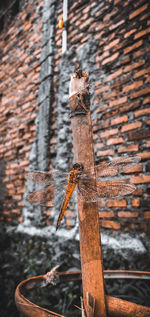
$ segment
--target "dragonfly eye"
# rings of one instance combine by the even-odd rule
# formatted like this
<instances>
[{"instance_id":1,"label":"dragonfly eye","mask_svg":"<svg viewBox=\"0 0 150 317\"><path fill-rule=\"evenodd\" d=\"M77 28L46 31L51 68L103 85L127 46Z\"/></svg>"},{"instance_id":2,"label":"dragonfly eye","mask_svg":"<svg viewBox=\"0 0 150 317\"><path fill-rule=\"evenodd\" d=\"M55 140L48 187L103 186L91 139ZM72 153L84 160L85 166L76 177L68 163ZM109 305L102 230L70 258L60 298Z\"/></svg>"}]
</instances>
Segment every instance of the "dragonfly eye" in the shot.
<instances>
[{"instance_id":1,"label":"dragonfly eye","mask_svg":"<svg viewBox=\"0 0 150 317\"><path fill-rule=\"evenodd\" d=\"M73 165L73 169L78 169L76 170L83 171L84 169L84 168L83 164L76 163Z\"/></svg>"}]
</instances>

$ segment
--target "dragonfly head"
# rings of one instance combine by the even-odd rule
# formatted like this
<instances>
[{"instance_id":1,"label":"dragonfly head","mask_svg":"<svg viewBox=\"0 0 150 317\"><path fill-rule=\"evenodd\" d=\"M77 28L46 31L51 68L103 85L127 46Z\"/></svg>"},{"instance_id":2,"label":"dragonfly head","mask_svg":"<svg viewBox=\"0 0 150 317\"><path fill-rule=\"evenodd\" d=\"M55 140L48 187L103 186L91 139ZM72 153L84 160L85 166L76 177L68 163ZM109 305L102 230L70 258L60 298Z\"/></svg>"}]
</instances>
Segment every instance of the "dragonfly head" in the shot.
<instances>
[{"instance_id":1,"label":"dragonfly head","mask_svg":"<svg viewBox=\"0 0 150 317\"><path fill-rule=\"evenodd\" d=\"M73 166L73 169L77 170L82 172L84 169L84 168L83 164L79 163L75 163Z\"/></svg>"}]
</instances>

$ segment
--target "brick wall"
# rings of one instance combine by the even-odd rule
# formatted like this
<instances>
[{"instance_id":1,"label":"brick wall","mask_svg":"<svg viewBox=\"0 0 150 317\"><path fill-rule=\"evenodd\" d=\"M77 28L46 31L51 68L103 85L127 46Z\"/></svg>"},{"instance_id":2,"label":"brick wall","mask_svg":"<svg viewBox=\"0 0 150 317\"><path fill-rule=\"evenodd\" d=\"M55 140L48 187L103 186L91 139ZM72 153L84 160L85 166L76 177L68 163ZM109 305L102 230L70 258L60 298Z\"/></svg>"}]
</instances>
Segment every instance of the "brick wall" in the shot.
<instances>
[{"instance_id":1,"label":"brick wall","mask_svg":"<svg viewBox=\"0 0 150 317\"><path fill-rule=\"evenodd\" d=\"M21 212L23 205L22 199L25 187L24 170L28 165L29 150L35 137L35 126L34 121L36 117L38 106L37 98L38 94L40 65L41 43L41 31L42 1L38 1L28 1L27 5L17 14L9 24L5 23L5 27L1 30L0 39L1 62L0 71L0 93L1 95L0 108L0 173L2 178L1 185L1 204L0 219L12 223L16 223L21 220Z\"/></svg>"},{"instance_id":2,"label":"brick wall","mask_svg":"<svg viewBox=\"0 0 150 317\"><path fill-rule=\"evenodd\" d=\"M150 48L149 44L150 36L150 6L148 0L129 1L112 0L108 1L69 1L68 16L68 51L62 58L62 32L56 25L54 54L53 85L54 98L51 107L51 114L50 153L49 164L50 168L55 165L58 155L58 141L61 147L65 147L66 140L59 140L59 118L58 108L63 95L67 98L66 84L69 86L69 73L73 72L75 66L78 62L83 69L89 73L92 82L91 93L91 112L93 123L93 135L96 163L114 156L133 155L139 154L142 162L127 172L124 176L137 185L137 189L133 195L128 198L122 198L118 200L112 200L107 203L103 202L99 211L102 227L116 229L135 229L148 230L150 221L149 197L148 199L150 178L149 171L150 146L149 117L150 87L149 74ZM26 10L20 12L12 26L7 30L2 32L0 41L3 52L2 67L0 75L2 82L0 86L2 95L1 109L1 134L2 142L0 146L1 160L5 167L6 176L3 180L7 191L7 205L3 207L1 218L11 222L13 218L21 221L21 211L24 188L23 168L28 166L28 155L35 136L34 130L35 126L34 121L38 107L37 99L38 89L38 82L40 67L39 60L41 49L41 28L40 9L42 5L42 0L33 5L28 7L28 12L32 12L28 18ZM57 24L62 17L62 2L58 2L56 6ZM66 71L67 75L61 87L60 82L65 68L62 67L65 60L67 60ZM72 213L68 211L67 223L69 227L72 219ZM22 29L20 40L15 34L19 33L19 25ZM68 128L67 133L71 132L69 124L67 121ZM6 37L11 33L11 41ZM68 157L68 163L73 160ZM36 25L37 31L32 27ZM66 86L64 92L62 87Z\"/></svg>"}]
</instances>

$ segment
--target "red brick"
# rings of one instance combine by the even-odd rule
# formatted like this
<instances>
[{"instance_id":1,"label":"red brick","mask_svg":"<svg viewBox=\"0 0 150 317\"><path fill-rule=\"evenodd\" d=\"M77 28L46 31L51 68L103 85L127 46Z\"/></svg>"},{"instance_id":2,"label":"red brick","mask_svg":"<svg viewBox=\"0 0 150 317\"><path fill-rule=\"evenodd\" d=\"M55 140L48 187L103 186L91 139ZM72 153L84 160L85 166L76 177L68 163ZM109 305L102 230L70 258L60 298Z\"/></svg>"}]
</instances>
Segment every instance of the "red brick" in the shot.
<instances>
[{"instance_id":1,"label":"red brick","mask_svg":"<svg viewBox=\"0 0 150 317\"><path fill-rule=\"evenodd\" d=\"M134 176L130 178L130 182L134 184L140 184L149 183L150 181L150 175L143 175L141 176Z\"/></svg>"},{"instance_id":2,"label":"red brick","mask_svg":"<svg viewBox=\"0 0 150 317\"><path fill-rule=\"evenodd\" d=\"M136 39L147 34L148 33L150 33L150 28L148 28L146 29L141 31L136 34L135 33L134 39Z\"/></svg>"},{"instance_id":3,"label":"red brick","mask_svg":"<svg viewBox=\"0 0 150 317\"><path fill-rule=\"evenodd\" d=\"M96 90L96 95L102 94L103 93L109 90L109 86L107 85L101 87L97 89Z\"/></svg>"},{"instance_id":4,"label":"red brick","mask_svg":"<svg viewBox=\"0 0 150 317\"><path fill-rule=\"evenodd\" d=\"M102 61L102 65L104 65L108 63L112 62L116 59L118 58L119 54L118 52L114 54L107 58Z\"/></svg>"},{"instance_id":5,"label":"red brick","mask_svg":"<svg viewBox=\"0 0 150 317\"><path fill-rule=\"evenodd\" d=\"M100 99L99 101L99 97L95 97L94 100L94 105L97 104L98 106ZM97 112L99 108L97 108L96 110ZM106 107L107 109L107 106Z\"/></svg>"},{"instance_id":6,"label":"red brick","mask_svg":"<svg viewBox=\"0 0 150 317\"><path fill-rule=\"evenodd\" d=\"M9 189L8 194L11 196L15 195L16 191L14 190L10 190Z\"/></svg>"},{"instance_id":7,"label":"red brick","mask_svg":"<svg viewBox=\"0 0 150 317\"><path fill-rule=\"evenodd\" d=\"M108 203L108 207L126 207L127 205L127 203L125 199L121 200L109 200Z\"/></svg>"},{"instance_id":8,"label":"red brick","mask_svg":"<svg viewBox=\"0 0 150 317\"><path fill-rule=\"evenodd\" d=\"M125 33L124 37L126 38L130 36L131 35L136 32L136 29L135 28L129 31L130 32Z\"/></svg>"},{"instance_id":9,"label":"red brick","mask_svg":"<svg viewBox=\"0 0 150 317\"><path fill-rule=\"evenodd\" d=\"M136 8L140 6L138 5L143 5L143 2L146 2L142 0L139 0L133 3L133 7ZM142 14L142 16L143 16L143 15Z\"/></svg>"},{"instance_id":10,"label":"red brick","mask_svg":"<svg viewBox=\"0 0 150 317\"><path fill-rule=\"evenodd\" d=\"M74 216L74 212L70 211L72 210L67 209L66 212L66 217L68 217L73 218Z\"/></svg>"},{"instance_id":11,"label":"red brick","mask_svg":"<svg viewBox=\"0 0 150 317\"><path fill-rule=\"evenodd\" d=\"M26 160L20 162L20 166L24 167L22 166L28 166L29 162Z\"/></svg>"},{"instance_id":12,"label":"red brick","mask_svg":"<svg viewBox=\"0 0 150 317\"><path fill-rule=\"evenodd\" d=\"M127 54L133 50L134 50L139 47L143 44L143 40L141 40L128 47L124 49L124 54Z\"/></svg>"},{"instance_id":13,"label":"red brick","mask_svg":"<svg viewBox=\"0 0 150 317\"><path fill-rule=\"evenodd\" d=\"M131 57L127 56L123 58L122 59L120 62L121 66L122 65L126 64L130 62L130 58Z\"/></svg>"},{"instance_id":14,"label":"red brick","mask_svg":"<svg viewBox=\"0 0 150 317\"><path fill-rule=\"evenodd\" d=\"M98 57L99 62L100 62L105 59L105 58L109 56L109 53L110 52L106 51Z\"/></svg>"},{"instance_id":15,"label":"red brick","mask_svg":"<svg viewBox=\"0 0 150 317\"><path fill-rule=\"evenodd\" d=\"M73 225L73 223L71 219L66 218L66 226L67 228L71 228Z\"/></svg>"},{"instance_id":16,"label":"red brick","mask_svg":"<svg viewBox=\"0 0 150 317\"><path fill-rule=\"evenodd\" d=\"M23 223L23 220L21 216L19 218L18 216L18 221L19 223Z\"/></svg>"},{"instance_id":17,"label":"red brick","mask_svg":"<svg viewBox=\"0 0 150 317\"><path fill-rule=\"evenodd\" d=\"M118 217L121 218L138 218L139 213L137 212L122 211L118 212Z\"/></svg>"},{"instance_id":18,"label":"red brick","mask_svg":"<svg viewBox=\"0 0 150 317\"><path fill-rule=\"evenodd\" d=\"M102 218L110 218L114 217L114 212L112 211L100 211L99 213L99 217Z\"/></svg>"},{"instance_id":19,"label":"red brick","mask_svg":"<svg viewBox=\"0 0 150 317\"><path fill-rule=\"evenodd\" d=\"M111 138L107 140L107 145L110 146L108 145L113 145L123 143L125 142L123 138L121 137L117 138Z\"/></svg>"},{"instance_id":20,"label":"red brick","mask_svg":"<svg viewBox=\"0 0 150 317\"><path fill-rule=\"evenodd\" d=\"M149 94L150 92L150 87L146 87L148 88L145 88L136 92L131 93L130 96L131 99L136 98L140 96L142 96L146 94Z\"/></svg>"},{"instance_id":21,"label":"red brick","mask_svg":"<svg viewBox=\"0 0 150 317\"><path fill-rule=\"evenodd\" d=\"M97 148L103 148L104 144L102 142L100 143L96 143L95 146Z\"/></svg>"},{"instance_id":22,"label":"red brick","mask_svg":"<svg viewBox=\"0 0 150 317\"><path fill-rule=\"evenodd\" d=\"M150 76L147 76L145 83L150 83Z\"/></svg>"},{"instance_id":23,"label":"red brick","mask_svg":"<svg viewBox=\"0 0 150 317\"><path fill-rule=\"evenodd\" d=\"M149 12L147 11L148 12L144 14L138 19L141 21L146 20L149 16ZM148 22L147 20L147 24L148 26Z\"/></svg>"},{"instance_id":24,"label":"red brick","mask_svg":"<svg viewBox=\"0 0 150 317\"><path fill-rule=\"evenodd\" d=\"M18 163L12 163L9 165L11 169L17 169L18 167Z\"/></svg>"},{"instance_id":25,"label":"red brick","mask_svg":"<svg viewBox=\"0 0 150 317\"><path fill-rule=\"evenodd\" d=\"M104 23L106 21L110 21L111 20L113 15L114 15L118 12L118 8L114 7L113 10L112 9L109 13L105 14L105 15L103 19ZM112 0L109 0L110 3Z\"/></svg>"},{"instance_id":26,"label":"red brick","mask_svg":"<svg viewBox=\"0 0 150 317\"><path fill-rule=\"evenodd\" d=\"M123 87L122 91L125 92L127 92L131 90L137 89L141 86L143 85L143 80L139 80L141 81L136 81L130 85L125 85L127 86Z\"/></svg>"},{"instance_id":27,"label":"red brick","mask_svg":"<svg viewBox=\"0 0 150 317\"><path fill-rule=\"evenodd\" d=\"M134 69L136 69L144 64L145 64L145 60L140 60L140 61L133 64L128 65L124 67L124 72L129 72L133 70Z\"/></svg>"},{"instance_id":28,"label":"red brick","mask_svg":"<svg viewBox=\"0 0 150 317\"><path fill-rule=\"evenodd\" d=\"M127 101L127 96L122 97L120 98L109 102L109 106L111 107L115 106L119 106Z\"/></svg>"},{"instance_id":29,"label":"red brick","mask_svg":"<svg viewBox=\"0 0 150 317\"><path fill-rule=\"evenodd\" d=\"M98 138L98 135L97 134L93 134L93 139L95 142Z\"/></svg>"},{"instance_id":30,"label":"red brick","mask_svg":"<svg viewBox=\"0 0 150 317\"><path fill-rule=\"evenodd\" d=\"M138 172L143 172L143 166L140 164L135 166L130 167L127 169L126 170L124 173L126 174Z\"/></svg>"},{"instance_id":31,"label":"red brick","mask_svg":"<svg viewBox=\"0 0 150 317\"><path fill-rule=\"evenodd\" d=\"M150 219L150 211L146 211L145 213L144 211L144 219Z\"/></svg>"},{"instance_id":32,"label":"red brick","mask_svg":"<svg viewBox=\"0 0 150 317\"><path fill-rule=\"evenodd\" d=\"M143 160L150 159L150 152L144 152L142 153L138 153L138 154L141 158Z\"/></svg>"},{"instance_id":33,"label":"red brick","mask_svg":"<svg viewBox=\"0 0 150 317\"><path fill-rule=\"evenodd\" d=\"M150 102L150 97L149 96L147 97L143 100L143 105L144 105Z\"/></svg>"},{"instance_id":34,"label":"red brick","mask_svg":"<svg viewBox=\"0 0 150 317\"><path fill-rule=\"evenodd\" d=\"M128 120L128 116L126 115L122 116L121 116L111 120L111 125L116 125L120 124L124 122L127 122Z\"/></svg>"},{"instance_id":35,"label":"red brick","mask_svg":"<svg viewBox=\"0 0 150 317\"><path fill-rule=\"evenodd\" d=\"M148 141L146 141L146 147L150 147L150 140Z\"/></svg>"},{"instance_id":36,"label":"red brick","mask_svg":"<svg viewBox=\"0 0 150 317\"><path fill-rule=\"evenodd\" d=\"M99 151L97 152L97 156L114 156L114 150L112 149L107 149L109 150Z\"/></svg>"},{"instance_id":37,"label":"red brick","mask_svg":"<svg viewBox=\"0 0 150 317\"><path fill-rule=\"evenodd\" d=\"M114 88L111 92L111 93L104 94L103 97L103 101L109 102L109 100L114 100L114 97L118 97L119 91L119 90L117 87L115 90Z\"/></svg>"},{"instance_id":38,"label":"red brick","mask_svg":"<svg viewBox=\"0 0 150 317\"><path fill-rule=\"evenodd\" d=\"M102 223L102 227L110 229L119 230L120 228L120 223L118 222L116 222L108 220L102 220L101 225Z\"/></svg>"},{"instance_id":39,"label":"red brick","mask_svg":"<svg viewBox=\"0 0 150 317\"><path fill-rule=\"evenodd\" d=\"M147 119L146 122L147 125L150 125L150 119Z\"/></svg>"},{"instance_id":40,"label":"red brick","mask_svg":"<svg viewBox=\"0 0 150 317\"><path fill-rule=\"evenodd\" d=\"M135 122L137 121L130 123L123 126L122 125L121 132L125 132L139 128L143 125L142 124L140 121Z\"/></svg>"},{"instance_id":41,"label":"red brick","mask_svg":"<svg viewBox=\"0 0 150 317\"><path fill-rule=\"evenodd\" d=\"M149 67L145 69L143 69L141 70L137 72L137 70L133 76L135 78L140 77L150 72L150 67Z\"/></svg>"},{"instance_id":42,"label":"red brick","mask_svg":"<svg viewBox=\"0 0 150 317\"><path fill-rule=\"evenodd\" d=\"M21 200L22 198L22 196L20 195L15 195L14 194L13 199L17 200Z\"/></svg>"},{"instance_id":43,"label":"red brick","mask_svg":"<svg viewBox=\"0 0 150 317\"><path fill-rule=\"evenodd\" d=\"M128 136L128 140L130 141L139 140L143 139L142 140L147 138L150 137L150 130L146 129L140 129L140 130L129 132Z\"/></svg>"},{"instance_id":44,"label":"red brick","mask_svg":"<svg viewBox=\"0 0 150 317\"><path fill-rule=\"evenodd\" d=\"M18 189L18 193L20 194L24 194L25 190L24 186L23 188Z\"/></svg>"},{"instance_id":45,"label":"red brick","mask_svg":"<svg viewBox=\"0 0 150 317\"><path fill-rule=\"evenodd\" d=\"M4 210L3 213L3 215L9 215L10 213L10 211L6 210Z\"/></svg>"},{"instance_id":46,"label":"red brick","mask_svg":"<svg viewBox=\"0 0 150 317\"><path fill-rule=\"evenodd\" d=\"M148 52L149 54L150 50L150 47L149 46L145 48L146 52Z\"/></svg>"},{"instance_id":47,"label":"red brick","mask_svg":"<svg viewBox=\"0 0 150 317\"><path fill-rule=\"evenodd\" d=\"M131 19L135 17L145 10L147 9L148 5L148 3L144 5L143 6L136 10L132 13L129 15L129 19Z\"/></svg>"},{"instance_id":48,"label":"red brick","mask_svg":"<svg viewBox=\"0 0 150 317\"><path fill-rule=\"evenodd\" d=\"M137 189L133 192L133 196L139 196L137 197L142 196L143 196L143 189L141 188L135 188Z\"/></svg>"},{"instance_id":49,"label":"red brick","mask_svg":"<svg viewBox=\"0 0 150 317\"><path fill-rule=\"evenodd\" d=\"M102 122L98 124L96 132L97 131L98 131L102 129L105 129L109 127L109 122L106 121L102 121Z\"/></svg>"},{"instance_id":50,"label":"red brick","mask_svg":"<svg viewBox=\"0 0 150 317\"><path fill-rule=\"evenodd\" d=\"M102 85L102 81L100 80L99 80L95 83L95 87L100 86Z\"/></svg>"},{"instance_id":51,"label":"red brick","mask_svg":"<svg viewBox=\"0 0 150 317\"><path fill-rule=\"evenodd\" d=\"M135 59L141 56L142 54L143 56L143 54L142 50L139 50L133 53L133 59Z\"/></svg>"},{"instance_id":52,"label":"red brick","mask_svg":"<svg viewBox=\"0 0 150 317\"><path fill-rule=\"evenodd\" d=\"M19 214L20 216L21 210L19 209L12 209L12 213Z\"/></svg>"},{"instance_id":53,"label":"red brick","mask_svg":"<svg viewBox=\"0 0 150 317\"><path fill-rule=\"evenodd\" d=\"M132 201L132 206L135 207L139 207L140 206L140 202L139 198L134 198Z\"/></svg>"},{"instance_id":54,"label":"red brick","mask_svg":"<svg viewBox=\"0 0 150 317\"><path fill-rule=\"evenodd\" d=\"M110 138L108 137L114 135L118 134L119 131L118 128L114 128L116 129L107 130L103 132L101 132L100 137L103 138Z\"/></svg>"},{"instance_id":55,"label":"red brick","mask_svg":"<svg viewBox=\"0 0 150 317\"><path fill-rule=\"evenodd\" d=\"M118 153L122 153L131 152L138 151L139 147L139 145L133 145L135 144L131 145L125 146L120 146L118 149Z\"/></svg>"},{"instance_id":56,"label":"red brick","mask_svg":"<svg viewBox=\"0 0 150 317\"><path fill-rule=\"evenodd\" d=\"M114 40L104 47L104 51L109 50L113 47L117 45L119 43L120 39L116 39Z\"/></svg>"},{"instance_id":57,"label":"red brick","mask_svg":"<svg viewBox=\"0 0 150 317\"><path fill-rule=\"evenodd\" d=\"M6 170L6 175L13 175L15 171L13 170L8 170L7 172Z\"/></svg>"},{"instance_id":58,"label":"red brick","mask_svg":"<svg viewBox=\"0 0 150 317\"><path fill-rule=\"evenodd\" d=\"M145 109L138 110L134 112L134 114L135 118L141 116L147 115L150 114L150 108L143 108Z\"/></svg>"},{"instance_id":59,"label":"red brick","mask_svg":"<svg viewBox=\"0 0 150 317\"><path fill-rule=\"evenodd\" d=\"M120 2L122 1L120 0L114 0L114 3L115 5L119 3Z\"/></svg>"},{"instance_id":60,"label":"red brick","mask_svg":"<svg viewBox=\"0 0 150 317\"><path fill-rule=\"evenodd\" d=\"M120 20L119 22L115 24L111 24L109 28L111 30L113 30L121 25L123 25L125 21L126 20Z\"/></svg>"},{"instance_id":61,"label":"red brick","mask_svg":"<svg viewBox=\"0 0 150 317\"><path fill-rule=\"evenodd\" d=\"M102 32L97 33L94 35L94 39L97 40L101 38L102 38L102 37L104 33L104 31L100 31ZM109 54L108 52L108 54L107 57Z\"/></svg>"},{"instance_id":62,"label":"red brick","mask_svg":"<svg viewBox=\"0 0 150 317\"><path fill-rule=\"evenodd\" d=\"M112 80L116 78L117 77L118 77L122 74L122 70L120 67L120 69L108 76L105 81L107 82Z\"/></svg>"},{"instance_id":63,"label":"red brick","mask_svg":"<svg viewBox=\"0 0 150 317\"><path fill-rule=\"evenodd\" d=\"M6 184L6 188L10 189L13 188L14 188L14 184L10 183L8 184Z\"/></svg>"}]
</instances>

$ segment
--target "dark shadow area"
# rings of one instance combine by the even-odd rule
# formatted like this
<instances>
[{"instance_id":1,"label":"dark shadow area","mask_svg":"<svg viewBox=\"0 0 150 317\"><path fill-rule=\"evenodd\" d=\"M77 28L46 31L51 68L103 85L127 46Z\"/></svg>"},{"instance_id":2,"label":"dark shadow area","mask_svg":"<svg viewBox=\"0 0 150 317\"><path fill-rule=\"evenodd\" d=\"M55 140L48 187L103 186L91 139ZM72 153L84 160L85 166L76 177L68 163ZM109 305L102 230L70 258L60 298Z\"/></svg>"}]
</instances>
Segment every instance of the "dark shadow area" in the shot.
<instances>
[{"instance_id":1,"label":"dark shadow area","mask_svg":"<svg viewBox=\"0 0 150 317\"><path fill-rule=\"evenodd\" d=\"M3 1L1 0L0 5L0 32L2 31L5 26L7 26L11 23L13 19L19 11L20 7L20 0L11 0Z\"/></svg>"},{"instance_id":2,"label":"dark shadow area","mask_svg":"<svg viewBox=\"0 0 150 317\"><path fill-rule=\"evenodd\" d=\"M18 233L1 223L0 230L0 250L1 254L0 261L0 286L1 298L0 315L4 317L21 317L15 306L14 297L16 286L23 280L32 276L44 274L51 270L55 265L60 265L59 271L74 270L72 271L80 270L79 242L71 240L62 241L59 245L57 238L53 236L49 238L34 236ZM63 283L60 287L50 286L31 291L27 298L39 305L48 309L62 314L66 316L70 316L70 311L75 317L82 313L73 305L80 306L81 284L78 280L77 282ZM124 250L117 255L116 251L108 247L104 246L103 251L104 265L104 269L120 269L145 271L149 271L150 263L149 250L150 242L148 237L142 236L141 241L145 247L145 251L141 254L130 252L126 257ZM110 280L106 279L107 294L147 306L150 306L149 298L150 296L150 280L128 280L118 279Z\"/></svg>"}]
</instances>

